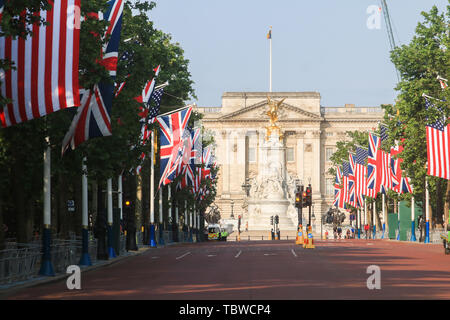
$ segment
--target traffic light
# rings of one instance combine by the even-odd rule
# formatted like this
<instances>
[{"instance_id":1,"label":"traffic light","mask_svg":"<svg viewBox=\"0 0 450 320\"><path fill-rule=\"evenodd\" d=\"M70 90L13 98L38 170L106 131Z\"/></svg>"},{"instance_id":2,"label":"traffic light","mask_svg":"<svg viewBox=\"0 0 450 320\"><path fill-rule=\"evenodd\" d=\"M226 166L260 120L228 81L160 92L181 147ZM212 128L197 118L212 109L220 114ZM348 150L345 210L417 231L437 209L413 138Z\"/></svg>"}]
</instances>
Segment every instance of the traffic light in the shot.
<instances>
[{"instance_id":1,"label":"traffic light","mask_svg":"<svg viewBox=\"0 0 450 320\"><path fill-rule=\"evenodd\" d=\"M308 206L307 201L307 193L308 192L304 191L302 193L301 202L302 200L301 204L302 202L302 207L306 207Z\"/></svg>"},{"instance_id":2,"label":"traffic light","mask_svg":"<svg viewBox=\"0 0 450 320\"><path fill-rule=\"evenodd\" d=\"M312 204L312 189L310 184L306 189L306 198L307 198L306 202L307 206L311 206Z\"/></svg>"},{"instance_id":3,"label":"traffic light","mask_svg":"<svg viewBox=\"0 0 450 320\"><path fill-rule=\"evenodd\" d=\"M272 215L270 218L270 224L273 225L273 222L274 218Z\"/></svg>"},{"instance_id":4,"label":"traffic light","mask_svg":"<svg viewBox=\"0 0 450 320\"><path fill-rule=\"evenodd\" d=\"M298 209L301 205L302 201L302 193L298 192L297 192L295 196L295 205Z\"/></svg>"},{"instance_id":5,"label":"traffic light","mask_svg":"<svg viewBox=\"0 0 450 320\"><path fill-rule=\"evenodd\" d=\"M275 217L275 224L278 224L279 222L279 217L277 214Z\"/></svg>"}]
</instances>

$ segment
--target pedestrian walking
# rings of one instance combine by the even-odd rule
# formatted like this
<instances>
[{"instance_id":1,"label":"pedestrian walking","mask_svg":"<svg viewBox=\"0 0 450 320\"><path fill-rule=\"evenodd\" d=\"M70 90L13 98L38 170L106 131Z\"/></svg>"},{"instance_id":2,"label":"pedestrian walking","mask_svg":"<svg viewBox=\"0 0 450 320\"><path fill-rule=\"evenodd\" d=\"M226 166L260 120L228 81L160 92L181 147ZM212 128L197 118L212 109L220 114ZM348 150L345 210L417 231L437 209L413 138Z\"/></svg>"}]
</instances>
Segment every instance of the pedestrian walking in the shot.
<instances>
[{"instance_id":1,"label":"pedestrian walking","mask_svg":"<svg viewBox=\"0 0 450 320\"><path fill-rule=\"evenodd\" d=\"M338 227L338 231L337 229L339 239L341 239L342 229L341 227Z\"/></svg>"},{"instance_id":2,"label":"pedestrian walking","mask_svg":"<svg viewBox=\"0 0 450 320\"><path fill-rule=\"evenodd\" d=\"M366 224L364 227L366 239L368 239L369 228L369 224Z\"/></svg>"},{"instance_id":3,"label":"pedestrian walking","mask_svg":"<svg viewBox=\"0 0 450 320\"><path fill-rule=\"evenodd\" d=\"M346 235L346 239L350 239L350 235L351 233L350 229L347 229Z\"/></svg>"}]
</instances>

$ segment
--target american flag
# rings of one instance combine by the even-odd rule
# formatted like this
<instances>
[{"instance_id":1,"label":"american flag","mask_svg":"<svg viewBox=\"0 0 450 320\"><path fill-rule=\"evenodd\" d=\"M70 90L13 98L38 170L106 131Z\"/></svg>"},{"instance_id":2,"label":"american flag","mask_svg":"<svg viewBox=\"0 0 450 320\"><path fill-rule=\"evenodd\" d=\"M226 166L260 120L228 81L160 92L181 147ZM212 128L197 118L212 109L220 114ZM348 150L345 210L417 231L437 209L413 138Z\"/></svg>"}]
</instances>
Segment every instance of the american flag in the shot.
<instances>
[{"instance_id":1,"label":"american flag","mask_svg":"<svg viewBox=\"0 0 450 320\"><path fill-rule=\"evenodd\" d=\"M155 84L155 79L159 74L160 70L160 66L158 66L153 70L155 73L155 77L151 80L146 83L140 96L135 97L135 100L139 102L139 103L143 103L146 104L149 100L153 92Z\"/></svg>"},{"instance_id":2,"label":"american flag","mask_svg":"<svg viewBox=\"0 0 450 320\"><path fill-rule=\"evenodd\" d=\"M380 138L373 133L369 133L368 154L367 177L367 190L366 195L372 198L376 198L377 193L380 191L381 175L381 170L380 161L381 157L380 152Z\"/></svg>"},{"instance_id":3,"label":"american flag","mask_svg":"<svg viewBox=\"0 0 450 320\"><path fill-rule=\"evenodd\" d=\"M171 115L160 116L156 118L160 126L160 172L161 174L159 186L169 184L175 177L176 171L180 161L182 160L183 152L183 140L182 138L192 112L192 107L188 107L175 113L169 114Z\"/></svg>"},{"instance_id":4,"label":"american flag","mask_svg":"<svg viewBox=\"0 0 450 320\"><path fill-rule=\"evenodd\" d=\"M381 162L381 175L380 192L386 194L389 189L393 189L392 173L391 168L391 154L382 150L380 150Z\"/></svg>"},{"instance_id":5,"label":"american flag","mask_svg":"<svg viewBox=\"0 0 450 320\"><path fill-rule=\"evenodd\" d=\"M427 174L449 180L450 178L450 124L446 124L446 120L441 109L437 109L442 115L435 122L427 125L426 128L427 155L428 167ZM429 100L426 96L425 101L426 109L436 108Z\"/></svg>"},{"instance_id":6,"label":"american flag","mask_svg":"<svg viewBox=\"0 0 450 320\"><path fill-rule=\"evenodd\" d=\"M384 125L380 125L380 133L381 143L386 140L388 140L389 137L388 132L388 128Z\"/></svg>"},{"instance_id":7,"label":"american flag","mask_svg":"<svg viewBox=\"0 0 450 320\"><path fill-rule=\"evenodd\" d=\"M349 203L349 170L350 172L349 166L349 162L344 161L342 166L343 170L342 169L343 175L343 200L345 203Z\"/></svg>"},{"instance_id":8,"label":"american flag","mask_svg":"<svg viewBox=\"0 0 450 320\"><path fill-rule=\"evenodd\" d=\"M80 18L80 0L55 0L48 3L53 7L49 10L39 12L40 17L46 21L49 25L38 25L38 23L29 26L33 33L32 37L12 39L11 37L0 37L0 59L10 60L16 69L0 70L1 90L2 96L11 99L11 103L4 106L0 113L0 120L3 127L15 125L32 119L38 118L59 110L80 105L80 100L78 79L79 45L80 29L78 25ZM3 9L4 0L0 5Z\"/></svg>"},{"instance_id":9,"label":"american flag","mask_svg":"<svg viewBox=\"0 0 450 320\"><path fill-rule=\"evenodd\" d=\"M356 194L359 204L362 205L364 200L364 196L366 195L367 191L367 168L365 165L366 160L368 157L368 150L360 147L356 147L355 175L356 181Z\"/></svg>"},{"instance_id":10,"label":"american flag","mask_svg":"<svg viewBox=\"0 0 450 320\"><path fill-rule=\"evenodd\" d=\"M100 83L91 90L87 90L85 94L87 98L83 95L83 100L80 108L78 108L77 113L72 121L71 125L62 142L62 155L70 146L73 150L82 143L92 138L108 136L112 135L110 117L112 105L114 86L109 83ZM123 0L112 0L108 2L108 8L103 16L109 23L107 30L104 37L110 36L109 41L104 48L103 60L103 64L107 69L113 79L115 75L117 66L117 55L120 38L123 8L124 4Z\"/></svg>"}]
</instances>

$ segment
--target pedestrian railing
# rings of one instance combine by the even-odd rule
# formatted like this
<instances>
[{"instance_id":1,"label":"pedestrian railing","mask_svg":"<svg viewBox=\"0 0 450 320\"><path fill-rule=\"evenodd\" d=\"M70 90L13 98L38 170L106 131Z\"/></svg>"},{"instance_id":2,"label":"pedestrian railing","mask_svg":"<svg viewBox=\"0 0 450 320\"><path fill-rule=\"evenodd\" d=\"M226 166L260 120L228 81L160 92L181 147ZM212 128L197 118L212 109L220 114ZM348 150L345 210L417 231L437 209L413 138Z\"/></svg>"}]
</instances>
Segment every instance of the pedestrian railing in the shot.
<instances>
[{"instance_id":1,"label":"pedestrian railing","mask_svg":"<svg viewBox=\"0 0 450 320\"><path fill-rule=\"evenodd\" d=\"M39 272L42 256L42 241L34 241L30 243L24 244L8 241L5 246L4 250L0 251L0 285L8 284L19 281L23 281L37 276ZM51 260L55 274L66 272L66 268L70 265L75 265L79 264L82 253L82 243L80 238L76 238L71 240L53 239L51 246ZM97 239L90 237L88 245L88 249L92 264L97 261Z\"/></svg>"}]
</instances>

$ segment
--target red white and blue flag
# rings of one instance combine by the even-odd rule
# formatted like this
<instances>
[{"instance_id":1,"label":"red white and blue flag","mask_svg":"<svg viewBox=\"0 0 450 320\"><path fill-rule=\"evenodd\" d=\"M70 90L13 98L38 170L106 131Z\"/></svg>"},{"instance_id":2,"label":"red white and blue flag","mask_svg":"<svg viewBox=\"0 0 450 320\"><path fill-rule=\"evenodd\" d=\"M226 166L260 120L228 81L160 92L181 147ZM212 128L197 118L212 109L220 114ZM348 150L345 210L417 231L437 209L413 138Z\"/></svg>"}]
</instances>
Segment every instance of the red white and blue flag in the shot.
<instances>
[{"instance_id":1,"label":"red white and blue flag","mask_svg":"<svg viewBox=\"0 0 450 320\"><path fill-rule=\"evenodd\" d=\"M441 110L437 110L443 114L436 121L430 124L426 125L427 158L428 164L427 174L449 180L450 178L450 124L446 124L446 119ZM426 109L434 108L436 107L425 97Z\"/></svg>"},{"instance_id":2,"label":"red white and blue flag","mask_svg":"<svg viewBox=\"0 0 450 320\"><path fill-rule=\"evenodd\" d=\"M381 168L379 164L381 156L380 153L380 138L373 133L369 133L368 154L367 177L367 186L366 195L372 198L376 198L377 193L380 191L381 175Z\"/></svg>"},{"instance_id":3,"label":"red white and blue flag","mask_svg":"<svg viewBox=\"0 0 450 320\"><path fill-rule=\"evenodd\" d=\"M141 95L138 96L134 98L137 102L145 104L147 104L153 92L155 85L156 78L159 74L160 70L160 66L159 65L153 70L155 73L155 77L151 80L148 81L145 85L142 91Z\"/></svg>"},{"instance_id":4,"label":"red white and blue flag","mask_svg":"<svg viewBox=\"0 0 450 320\"><path fill-rule=\"evenodd\" d=\"M1 92L2 96L11 100L0 112L0 120L3 127L11 126L55 112L70 107L78 107L80 103L78 76L80 27L80 0L57 0L49 2L51 9L47 11L42 11L38 14L48 25L35 23L29 26L34 35L23 38L0 37L0 59L10 60L16 69L0 70Z\"/></svg>"},{"instance_id":5,"label":"red white and blue flag","mask_svg":"<svg viewBox=\"0 0 450 320\"><path fill-rule=\"evenodd\" d=\"M335 195L333 205L339 208L345 208L344 195L344 188L342 178L342 171L340 167L337 167L335 182L334 187L335 191Z\"/></svg>"},{"instance_id":6,"label":"red white and blue flag","mask_svg":"<svg viewBox=\"0 0 450 320\"><path fill-rule=\"evenodd\" d=\"M192 107L188 107L175 113L169 114L171 115L160 116L156 118L160 126L160 180L159 187L162 185L166 185L175 179L177 169L183 157L183 136L192 112Z\"/></svg>"},{"instance_id":7,"label":"red white and blue flag","mask_svg":"<svg viewBox=\"0 0 450 320\"><path fill-rule=\"evenodd\" d=\"M107 83L100 83L91 90L86 90L83 96L81 108L79 108L63 141L62 146L62 155L70 146L73 150L82 143L92 138L108 136L112 135L110 114L111 114L112 103L114 95L114 88L113 84ZM102 63L113 78L115 76L117 65L117 55L120 39L123 8L124 4L123 0L112 0L108 2L109 6L103 17L109 24L104 37L110 36L109 41L104 49Z\"/></svg>"},{"instance_id":8,"label":"red white and blue flag","mask_svg":"<svg viewBox=\"0 0 450 320\"><path fill-rule=\"evenodd\" d=\"M364 202L364 197L367 192L367 167L365 166L365 162L368 157L368 150L364 149L360 147L356 147L355 168L356 190L356 195L359 205L362 206Z\"/></svg>"},{"instance_id":9,"label":"red white and blue flag","mask_svg":"<svg viewBox=\"0 0 450 320\"><path fill-rule=\"evenodd\" d=\"M349 154L349 172L348 176L349 182L348 188L349 186L349 199L348 203L354 207L360 207L361 204L358 202L357 191L356 166L356 155L352 154Z\"/></svg>"}]
</instances>

